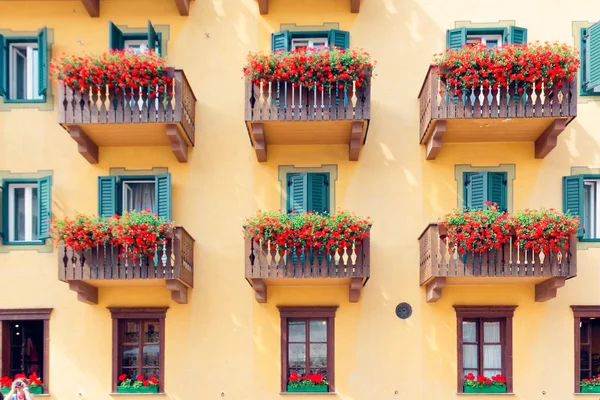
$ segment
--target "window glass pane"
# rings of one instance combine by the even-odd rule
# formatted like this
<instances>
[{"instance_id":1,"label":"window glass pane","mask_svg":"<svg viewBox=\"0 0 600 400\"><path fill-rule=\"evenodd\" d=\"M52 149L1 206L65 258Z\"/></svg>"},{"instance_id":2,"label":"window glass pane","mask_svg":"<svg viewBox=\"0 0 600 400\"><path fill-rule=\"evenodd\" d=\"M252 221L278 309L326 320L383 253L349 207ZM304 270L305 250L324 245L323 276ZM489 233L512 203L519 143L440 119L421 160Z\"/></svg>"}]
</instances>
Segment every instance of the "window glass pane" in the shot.
<instances>
[{"instance_id":1,"label":"window glass pane","mask_svg":"<svg viewBox=\"0 0 600 400\"><path fill-rule=\"evenodd\" d=\"M474 344L463 344L463 369L478 369L478 345Z\"/></svg>"},{"instance_id":2,"label":"window glass pane","mask_svg":"<svg viewBox=\"0 0 600 400\"><path fill-rule=\"evenodd\" d=\"M468 342L475 343L477 340L477 324L474 322L465 322L467 321L463 322L463 342Z\"/></svg>"},{"instance_id":3,"label":"window glass pane","mask_svg":"<svg viewBox=\"0 0 600 400\"><path fill-rule=\"evenodd\" d=\"M306 321L289 321L288 326L289 342L301 342L306 343Z\"/></svg>"},{"instance_id":4,"label":"window glass pane","mask_svg":"<svg viewBox=\"0 0 600 400\"><path fill-rule=\"evenodd\" d=\"M125 206L125 211L139 211L148 210L155 213L155 186L154 182L139 183L137 182L124 182Z\"/></svg>"},{"instance_id":5,"label":"window glass pane","mask_svg":"<svg viewBox=\"0 0 600 400\"><path fill-rule=\"evenodd\" d=\"M327 320L310 320L310 342L327 342Z\"/></svg>"},{"instance_id":6,"label":"window glass pane","mask_svg":"<svg viewBox=\"0 0 600 400\"><path fill-rule=\"evenodd\" d=\"M160 338L159 325L159 321L149 321L144 323L144 343L158 343Z\"/></svg>"},{"instance_id":7,"label":"window glass pane","mask_svg":"<svg viewBox=\"0 0 600 400\"><path fill-rule=\"evenodd\" d=\"M483 345L483 364L484 369L501 369L502 365L502 345Z\"/></svg>"},{"instance_id":8,"label":"window glass pane","mask_svg":"<svg viewBox=\"0 0 600 400\"><path fill-rule=\"evenodd\" d=\"M488 378L491 378L499 374L502 374L502 370L498 369L499 370L484 370L484 371L483 375Z\"/></svg>"},{"instance_id":9,"label":"window glass pane","mask_svg":"<svg viewBox=\"0 0 600 400\"><path fill-rule=\"evenodd\" d=\"M129 343L134 344L139 342L139 323L135 321L125 321L124 324L122 343Z\"/></svg>"},{"instance_id":10,"label":"window glass pane","mask_svg":"<svg viewBox=\"0 0 600 400\"><path fill-rule=\"evenodd\" d=\"M26 99L27 79L27 70L26 49L22 48L17 48L15 51L15 60L13 64L15 70L14 73L15 84L16 86L15 99Z\"/></svg>"},{"instance_id":11,"label":"window glass pane","mask_svg":"<svg viewBox=\"0 0 600 400\"><path fill-rule=\"evenodd\" d=\"M470 373L471 373L475 376L477 376L479 373L478 369L463 369L463 376L468 375Z\"/></svg>"},{"instance_id":12,"label":"window glass pane","mask_svg":"<svg viewBox=\"0 0 600 400\"><path fill-rule=\"evenodd\" d=\"M306 365L306 345L297 343L290 343L288 346L288 364L289 368L295 370L300 368L304 369Z\"/></svg>"},{"instance_id":13,"label":"window glass pane","mask_svg":"<svg viewBox=\"0 0 600 400\"><path fill-rule=\"evenodd\" d=\"M158 368L154 368L150 367L151 368L143 368L143 374L146 380L147 379L151 379L152 374L156 379L158 379L160 382L160 372Z\"/></svg>"},{"instance_id":14,"label":"window glass pane","mask_svg":"<svg viewBox=\"0 0 600 400\"><path fill-rule=\"evenodd\" d=\"M139 353L139 346L124 345L122 348L122 367L135 367L138 365Z\"/></svg>"},{"instance_id":15,"label":"window glass pane","mask_svg":"<svg viewBox=\"0 0 600 400\"><path fill-rule=\"evenodd\" d=\"M311 369L314 368L326 368L327 364L327 344L323 343L324 344L310 344L309 350L310 352L310 365Z\"/></svg>"},{"instance_id":16,"label":"window glass pane","mask_svg":"<svg viewBox=\"0 0 600 400\"><path fill-rule=\"evenodd\" d=\"M150 366L154 367L159 366L159 345L143 345L143 366L146 367Z\"/></svg>"},{"instance_id":17,"label":"window glass pane","mask_svg":"<svg viewBox=\"0 0 600 400\"><path fill-rule=\"evenodd\" d=\"M498 46L498 41L496 40L487 40L486 43L486 47L489 48L493 48Z\"/></svg>"},{"instance_id":18,"label":"window glass pane","mask_svg":"<svg viewBox=\"0 0 600 400\"><path fill-rule=\"evenodd\" d=\"M14 188L14 219L15 223L14 230L14 240L21 241L26 240L26 218L25 195L26 188Z\"/></svg>"},{"instance_id":19,"label":"window glass pane","mask_svg":"<svg viewBox=\"0 0 600 400\"><path fill-rule=\"evenodd\" d=\"M39 217L38 213L39 209L38 202L38 188L36 187L31 188L32 196L32 219L31 223L32 233L32 240L38 240L39 236L38 232L39 230Z\"/></svg>"},{"instance_id":20,"label":"window glass pane","mask_svg":"<svg viewBox=\"0 0 600 400\"><path fill-rule=\"evenodd\" d=\"M500 342L500 322L484 322L484 343L495 343Z\"/></svg>"}]
</instances>

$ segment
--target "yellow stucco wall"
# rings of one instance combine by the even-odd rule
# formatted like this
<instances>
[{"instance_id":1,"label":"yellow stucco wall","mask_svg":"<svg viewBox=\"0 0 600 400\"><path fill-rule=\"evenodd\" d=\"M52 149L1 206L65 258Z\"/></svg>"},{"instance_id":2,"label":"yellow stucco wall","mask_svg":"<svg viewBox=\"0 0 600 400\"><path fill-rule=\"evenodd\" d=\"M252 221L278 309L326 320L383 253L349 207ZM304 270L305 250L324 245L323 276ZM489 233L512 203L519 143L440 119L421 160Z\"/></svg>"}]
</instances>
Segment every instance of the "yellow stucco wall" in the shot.
<instances>
[{"instance_id":1,"label":"yellow stucco wall","mask_svg":"<svg viewBox=\"0 0 600 400\"><path fill-rule=\"evenodd\" d=\"M432 55L445 48L445 31L459 21L488 22L511 20L528 29L529 40L573 42L572 23L600 16L600 4L587 0L563 2L505 0L501 3L435 0L364 0L360 14L349 14L349 0L270 0L270 14L260 17L255 0L194 0L189 18L179 16L172 0L101 0L101 18L90 18L78 1L0 1L0 29L33 31L43 26L54 29L53 54L104 51L108 45L108 20L131 27L144 27L149 18L156 25L170 25L169 63L184 70L198 99L196 114L196 145L187 164L178 164L168 148L100 148L100 163L92 166L78 154L76 144L58 124L56 111L16 110L0 113L0 170L26 172L53 169L53 215L58 217L97 210L97 176L108 175L110 166L131 169L167 167L172 174L174 220L185 227L195 239L195 283L187 305L175 304L164 287L101 288L99 304L92 306L76 301L76 294L57 278L57 255L23 251L0 254L0 308L51 307L50 334L50 387L52 399L106 400L111 398L111 318L107 306L169 306L166 321L166 360L165 399L270 400L280 398L279 305L339 305L336 318L336 395L329 397L347 400L422 400L459 398L456 394L456 319L452 304L517 304L514 320L514 398L524 400L573 400L573 320L569 304L600 304L598 249L579 251L578 276L559 290L558 297L545 303L535 303L532 285L448 287L438 303L428 304L418 278L418 236L425 226L456 206L455 164L490 166L515 163L514 208L561 206L561 179L574 166L600 167L598 101L580 103L576 120L561 134L557 148L543 160L533 159L533 144L445 145L436 161L424 161L424 149L418 145L418 92ZM242 65L248 51L269 49L270 35L280 24L317 25L334 21L351 33L351 47L365 47L378 62L372 93L372 116L368 140L357 163L347 161L347 146L270 147L268 163L258 164L244 125ZM279 164L312 167L337 163L336 206L372 217L371 277L357 304L349 304L347 287L269 287L268 303L259 305L243 276L242 219L260 209L278 209L280 204ZM395 306L404 300L413 306L413 317L402 321L394 315Z\"/></svg>"}]
</instances>

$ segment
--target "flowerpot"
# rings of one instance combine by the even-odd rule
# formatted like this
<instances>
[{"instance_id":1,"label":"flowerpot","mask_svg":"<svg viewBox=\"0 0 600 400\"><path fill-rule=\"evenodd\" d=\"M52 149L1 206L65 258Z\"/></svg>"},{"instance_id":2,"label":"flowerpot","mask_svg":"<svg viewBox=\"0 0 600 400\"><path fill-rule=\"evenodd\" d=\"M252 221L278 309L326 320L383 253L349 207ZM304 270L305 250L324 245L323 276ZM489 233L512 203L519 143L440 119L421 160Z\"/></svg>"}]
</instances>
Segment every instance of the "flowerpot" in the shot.
<instances>
[{"instance_id":1,"label":"flowerpot","mask_svg":"<svg viewBox=\"0 0 600 400\"><path fill-rule=\"evenodd\" d=\"M600 386L583 387L582 385L580 393L600 393Z\"/></svg>"},{"instance_id":2,"label":"flowerpot","mask_svg":"<svg viewBox=\"0 0 600 400\"><path fill-rule=\"evenodd\" d=\"M328 392L328 385L305 386L297 386L295 387L288 385L287 390L287 392Z\"/></svg>"},{"instance_id":3,"label":"flowerpot","mask_svg":"<svg viewBox=\"0 0 600 400\"><path fill-rule=\"evenodd\" d=\"M124 387L118 386L117 389L117 393L158 393L158 386L143 386L135 388L136 387Z\"/></svg>"},{"instance_id":4,"label":"flowerpot","mask_svg":"<svg viewBox=\"0 0 600 400\"><path fill-rule=\"evenodd\" d=\"M38 394L43 394L43 387L41 386L37 386L35 387L31 387L30 389L30 393L33 394L40 395ZM1 395L6 395L9 393L10 389L9 387L2 387L0 390L0 392L3 394Z\"/></svg>"},{"instance_id":5,"label":"flowerpot","mask_svg":"<svg viewBox=\"0 0 600 400\"><path fill-rule=\"evenodd\" d=\"M468 386L464 386L464 393L506 393L507 389L505 385L501 386L493 385L488 385L490 386L478 387Z\"/></svg>"},{"instance_id":6,"label":"flowerpot","mask_svg":"<svg viewBox=\"0 0 600 400\"><path fill-rule=\"evenodd\" d=\"M9 393L10 389L9 387L3 387L1 388L0 389L0 393L1 391L2 395L7 395Z\"/></svg>"}]
</instances>

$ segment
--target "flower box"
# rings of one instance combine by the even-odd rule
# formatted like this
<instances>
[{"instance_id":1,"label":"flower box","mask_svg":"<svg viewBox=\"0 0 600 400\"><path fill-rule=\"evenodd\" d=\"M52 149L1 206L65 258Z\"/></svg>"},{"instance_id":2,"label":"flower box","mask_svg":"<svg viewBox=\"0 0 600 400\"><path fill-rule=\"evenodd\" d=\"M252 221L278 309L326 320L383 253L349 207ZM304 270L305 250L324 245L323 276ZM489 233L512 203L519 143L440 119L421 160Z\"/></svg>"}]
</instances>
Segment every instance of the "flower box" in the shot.
<instances>
[{"instance_id":1,"label":"flower box","mask_svg":"<svg viewBox=\"0 0 600 400\"><path fill-rule=\"evenodd\" d=\"M580 392L583 393L600 393L600 386L588 386L586 387L582 386Z\"/></svg>"},{"instance_id":2,"label":"flower box","mask_svg":"<svg viewBox=\"0 0 600 400\"><path fill-rule=\"evenodd\" d=\"M152 385L154 386L128 387L117 386L117 393L158 393L158 386L156 385Z\"/></svg>"},{"instance_id":3,"label":"flower box","mask_svg":"<svg viewBox=\"0 0 600 400\"><path fill-rule=\"evenodd\" d=\"M328 385L303 386L294 386L288 385L287 390L287 392L328 392Z\"/></svg>"},{"instance_id":4,"label":"flower box","mask_svg":"<svg viewBox=\"0 0 600 400\"><path fill-rule=\"evenodd\" d=\"M508 388L504 385L500 386L501 385L488 385L490 386L478 387L468 386L464 386L464 388L463 392L466 393L506 393Z\"/></svg>"},{"instance_id":5,"label":"flower box","mask_svg":"<svg viewBox=\"0 0 600 400\"><path fill-rule=\"evenodd\" d=\"M41 386L38 386L34 387L30 387L29 391L30 391L31 394L35 394L38 395L43 394L43 387ZM10 387L2 387L0 390L0 391L2 394L3 395L7 395L10 391Z\"/></svg>"}]
</instances>

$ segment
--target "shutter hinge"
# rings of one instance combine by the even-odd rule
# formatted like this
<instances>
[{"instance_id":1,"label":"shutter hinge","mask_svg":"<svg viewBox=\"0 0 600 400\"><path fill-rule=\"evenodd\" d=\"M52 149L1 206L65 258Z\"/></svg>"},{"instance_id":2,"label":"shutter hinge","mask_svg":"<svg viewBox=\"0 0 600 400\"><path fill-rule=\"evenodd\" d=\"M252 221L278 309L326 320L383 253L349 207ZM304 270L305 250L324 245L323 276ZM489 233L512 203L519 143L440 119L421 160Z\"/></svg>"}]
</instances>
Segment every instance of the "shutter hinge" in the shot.
<instances>
[{"instance_id":1,"label":"shutter hinge","mask_svg":"<svg viewBox=\"0 0 600 400\"><path fill-rule=\"evenodd\" d=\"M582 35L582 40L583 42L587 41L588 37L589 39L589 34L587 28L584 32L583 37Z\"/></svg>"}]
</instances>

